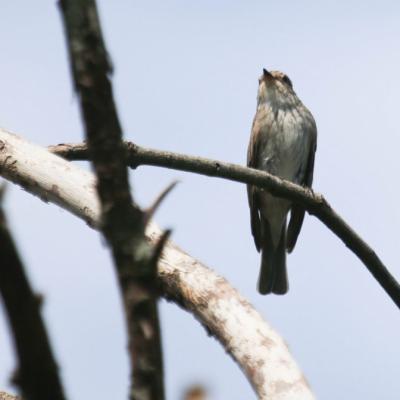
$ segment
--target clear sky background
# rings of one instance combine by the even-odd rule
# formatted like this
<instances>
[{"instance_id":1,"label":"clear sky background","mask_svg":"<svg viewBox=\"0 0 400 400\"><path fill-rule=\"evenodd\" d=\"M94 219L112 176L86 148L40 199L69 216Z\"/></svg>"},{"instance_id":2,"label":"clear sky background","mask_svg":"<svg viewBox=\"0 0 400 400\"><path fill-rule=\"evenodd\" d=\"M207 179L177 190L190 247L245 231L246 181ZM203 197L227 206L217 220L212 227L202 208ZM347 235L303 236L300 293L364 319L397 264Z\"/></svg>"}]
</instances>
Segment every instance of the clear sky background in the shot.
<instances>
[{"instance_id":1,"label":"clear sky background","mask_svg":"<svg viewBox=\"0 0 400 400\"><path fill-rule=\"evenodd\" d=\"M399 1L173 1L104 1L99 2L104 34L115 68L113 83L126 138L143 145L244 164L250 129L256 105L257 80L263 68L283 70L291 77L296 92L316 118L319 134L313 185L379 254L393 274L400 280L398 227L400 219L398 175L399 171L400 9ZM260 259L251 238L245 186L235 183L143 166L131 174L135 198L146 207L166 184L177 178L183 181L166 200L155 220L163 227L172 227L174 241L228 279L283 336L319 399L398 399L400 362L399 336L400 313L358 259L315 218L308 216L294 253L288 257L290 293L283 297L262 297L255 291ZM98 234L66 212L49 205L10 185L7 200L8 216L35 288L46 296L44 312L70 399L122 399L127 397L128 367L123 317L110 258ZM55 1L28 2L16 0L3 3L0 15L0 125L42 145L82 140L83 132L70 77L61 22ZM256 398L240 370L191 315L162 300L161 307L168 399L177 399L188 383L199 382L208 386L211 399L247 399ZM15 364L3 312L0 318L0 389L12 390L7 381Z\"/></svg>"}]
</instances>

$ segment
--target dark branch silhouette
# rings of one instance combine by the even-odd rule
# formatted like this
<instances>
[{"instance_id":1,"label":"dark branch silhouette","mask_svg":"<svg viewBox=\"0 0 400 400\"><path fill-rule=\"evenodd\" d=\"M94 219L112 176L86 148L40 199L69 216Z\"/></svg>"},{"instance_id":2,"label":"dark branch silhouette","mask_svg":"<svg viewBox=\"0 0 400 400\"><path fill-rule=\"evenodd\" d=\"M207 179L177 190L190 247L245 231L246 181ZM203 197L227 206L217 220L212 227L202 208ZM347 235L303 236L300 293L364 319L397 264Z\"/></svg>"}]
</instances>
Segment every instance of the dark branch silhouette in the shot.
<instances>
[{"instance_id":1,"label":"dark branch silhouette","mask_svg":"<svg viewBox=\"0 0 400 400\"><path fill-rule=\"evenodd\" d=\"M253 185L266 189L277 196L289 199L302 205L310 214L315 216L343 241L346 246L359 258L397 306L400 308L400 285L386 267L374 251L343 219L330 205L323 196L312 191L287 181L282 180L266 172L248 168L238 165L194 156L190 156L176 153L144 148L126 141L125 146L127 163L133 168L142 165L151 165L216 177ZM86 144L62 144L48 148L53 152L69 160L87 160L89 156Z\"/></svg>"},{"instance_id":2,"label":"dark branch silhouette","mask_svg":"<svg viewBox=\"0 0 400 400\"><path fill-rule=\"evenodd\" d=\"M164 398L162 357L156 288L157 262L168 233L162 237L157 245L153 246L145 239L145 214L134 203L130 192L127 167L124 162L125 151L122 140L122 131L113 97L112 88L109 76L111 69L101 31L95 0L61 0L60 5L66 33L70 62L75 88L78 95L93 166L97 176L97 190L101 205L102 219L101 230L111 248L123 297L129 336L129 350L131 365L131 382L130 399L146 400L160 400Z\"/></svg>"},{"instance_id":3,"label":"dark branch silhouette","mask_svg":"<svg viewBox=\"0 0 400 400\"><path fill-rule=\"evenodd\" d=\"M65 399L56 361L53 356L47 332L40 313L41 298L34 294L24 270L25 270L17 250L16 245L8 228L2 205L2 192L0 198L0 293L3 300L17 356L18 366L12 381L20 388L24 398L31 400L61 400ZM5 393L0 398L7 398Z\"/></svg>"}]
</instances>

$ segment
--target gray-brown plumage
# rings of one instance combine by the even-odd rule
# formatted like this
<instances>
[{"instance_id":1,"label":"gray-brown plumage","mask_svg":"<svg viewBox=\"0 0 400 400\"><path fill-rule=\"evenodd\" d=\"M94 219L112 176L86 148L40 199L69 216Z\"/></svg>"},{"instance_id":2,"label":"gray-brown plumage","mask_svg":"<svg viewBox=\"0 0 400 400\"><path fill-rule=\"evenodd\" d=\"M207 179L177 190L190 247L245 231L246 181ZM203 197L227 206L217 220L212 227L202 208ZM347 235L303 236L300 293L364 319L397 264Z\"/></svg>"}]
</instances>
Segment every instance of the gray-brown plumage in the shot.
<instances>
[{"instance_id":1,"label":"gray-brown plumage","mask_svg":"<svg viewBox=\"0 0 400 400\"><path fill-rule=\"evenodd\" d=\"M286 180L305 186L311 187L313 178L314 159L316 147L317 133L315 121L308 109L304 106L295 93L290 80L286 75L278 71L269 72L264 69L263 74L260 78L257 99L257 110L253 123L248 152L247 165L252 168L261 169ZM258 284L258 289L261 294L273 293L278 294L285 294L288 290L288 283L286 267L286 251L291 252L295 245L303 222L305 211L301 206L294 204L287 200L275 197L266 191L248 185L247 189L250 209L251 228L257 250L261 252L261 269ZM290 222L287 227L287 216L291 210Z\"/></svg>"}]
</instances>

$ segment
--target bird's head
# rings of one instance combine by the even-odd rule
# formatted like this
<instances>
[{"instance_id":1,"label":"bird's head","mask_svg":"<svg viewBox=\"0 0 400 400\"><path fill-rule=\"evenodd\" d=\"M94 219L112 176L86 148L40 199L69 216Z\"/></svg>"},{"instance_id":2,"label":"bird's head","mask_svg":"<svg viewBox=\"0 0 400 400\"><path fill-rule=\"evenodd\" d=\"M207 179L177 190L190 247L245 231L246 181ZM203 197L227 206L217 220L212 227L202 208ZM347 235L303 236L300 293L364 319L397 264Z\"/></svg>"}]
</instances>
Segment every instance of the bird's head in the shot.
<instances>
[{"instance_id":1,"label":"bird's head","mask_svg":"<svg viewBox=\"0 0 400 400\"><path fill-rule=\"evenodd\" d=\"M257 100L259 105L265 103L269 103L273 106L284 106L285 104L290 105L296 100L296 96L291 81L287 75L279 71L268 71L265 69L263 69L263 73L259 79L259 84Z\"/></svg>"}]
</instances>

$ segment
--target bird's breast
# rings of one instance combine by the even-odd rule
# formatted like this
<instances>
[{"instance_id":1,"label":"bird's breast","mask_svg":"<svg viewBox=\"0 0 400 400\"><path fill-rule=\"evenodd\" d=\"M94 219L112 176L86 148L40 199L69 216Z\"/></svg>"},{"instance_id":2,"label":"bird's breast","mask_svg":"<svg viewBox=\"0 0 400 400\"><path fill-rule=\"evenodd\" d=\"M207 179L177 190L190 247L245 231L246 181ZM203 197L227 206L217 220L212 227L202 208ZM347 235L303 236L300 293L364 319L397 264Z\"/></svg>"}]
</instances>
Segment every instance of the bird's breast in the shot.
<instances>
[{"instance_id":1,"label":"bird's breast","mask_svg":"<svg viewBox=\"0 0 400 400\"><path fill-rule=\"evenodd\" d=\"M294 109L271 111L269 113L272 118L262 129L261 136L263 136L262 144L259 148L259 159L260 163L259 168L278 176L283 179L289 180L296 183L301 183L304 177L310 144L310 137L307 116L302 114L302 110Z\"/></svg>"}]
</instances>

